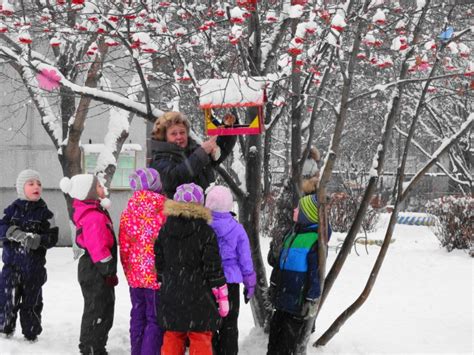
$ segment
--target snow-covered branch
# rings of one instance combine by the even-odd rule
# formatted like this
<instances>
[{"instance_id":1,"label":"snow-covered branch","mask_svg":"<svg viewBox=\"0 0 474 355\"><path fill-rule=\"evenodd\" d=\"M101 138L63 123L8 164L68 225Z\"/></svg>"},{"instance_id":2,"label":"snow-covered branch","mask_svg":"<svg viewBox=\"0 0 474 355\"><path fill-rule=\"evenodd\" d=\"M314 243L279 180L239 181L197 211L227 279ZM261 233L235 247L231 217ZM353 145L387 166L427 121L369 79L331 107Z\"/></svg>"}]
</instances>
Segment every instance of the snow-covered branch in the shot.
<instances>
[{"instance_id":1,"label":"snow-covered branch","mask_svg":"<svg viewBox=\"0 0 474 355\"><path fill-rule=\"evenodd\" d=\"M462 77L464 73L462 72L458 72L456 73L452 73L448 74L429 77L418 78L402 79L394 81L384 84L379 84L375 85L372 89L365 92L359 94L355 96L349 100L349 104L353 103L353 102L366 97L374 94L378 92L382 92L394 86L403 85L419 82L425 82L428 80L433 81L443 79L458 77Z\"/></svg>"},{"instance_id":2,"label":"snow-covered branch","mask_svg":"<svg viewBox=\"0 0 474 355\"><path fill-rule=\"evenodd\" d=\"M0 49L0 55L2 53L10 59L16 62L23 67L27 66L36 73L44 69L53 70L60 76L60 84L70 89L76 94L86 96L103 103L118 107L134 113L149 119L153 119L162 114L161 110L155 108L149 113L145 104L140 103L118 94L84 86L78 85L70 81L65 77L53 66L33 58L29 60L21 55L17 54L7 47L1 46ZM37 87L36 83L32 84Z\"/></svg>"},{"instance_id":3,"label":"snow-covered branch","mask_svg":"<svg viewBox=\"0 0 474 355\"><path fill-rule=\"evenodd\" d=\"M464 181L459 179L448 171L441 163L441 162L437 161L436 164L450 179L459 184L462 185L470 186L470 184L468 181ZM433 156L425 150L417 141L413 140L412 141L412 142L417 149L421 152L427 157L431 158ZM407 138L408 134L395 125L394 127L396 131L400 133L403 136Z\"/></svg>"},{"instance_id":4,"label":"snow-covered branch","mask_svg":"<svg viewBox=\"0 0 474 355\"><path fill-rule=\"evenodd\" d=\"M441 155L448 150L451 146L457 142L462 135L469 131L474 122L474 113L471 113L467 119L460 128L457 132L450 137L444 140L442 144L438 148L431 156L430 160L414 175L403 190L403 192L400 198L400 201L403 201L409 194L415 185L438 160Z\"/></svg>"},{"instance_id":5,"label":"snow-covered branch","mask_svg":"<svg viewBox=\"0 0 474 355\"><path fill-rule=\"evenodd\" d=\"M112 107L109 113L109 123L107 133L104 138L104 148L100 153L98 157L95 172L103 177L108 182L107 186L109 186L117 165L117 160L121 150L122 146L129 134L129 129L134 113L116 107ZM135 89L137 85L140 85L140 80L137 74L131 81L128 91L129 98L135 101L139 101L141 96L137 93Z\"/></svg>"}]
</instances>

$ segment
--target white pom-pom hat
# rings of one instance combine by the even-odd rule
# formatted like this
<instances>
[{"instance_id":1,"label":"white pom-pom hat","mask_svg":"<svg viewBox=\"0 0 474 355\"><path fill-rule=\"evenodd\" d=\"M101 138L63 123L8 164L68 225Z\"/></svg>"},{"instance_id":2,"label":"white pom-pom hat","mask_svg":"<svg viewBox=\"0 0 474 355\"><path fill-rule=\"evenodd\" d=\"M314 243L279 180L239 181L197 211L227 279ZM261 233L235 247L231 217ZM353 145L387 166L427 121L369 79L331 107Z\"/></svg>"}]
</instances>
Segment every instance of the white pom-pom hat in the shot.
<instances>
[{"instance_id":1,"label":"white pom-pom hat","mask_svg":"<svg viewBox=\"0 0 474 355\"><path fill-rule=\"evenodd\" d=\"M112 204L110 199L106 198L102 198L104 199L101 199L100 204L102 207L103 208L107 210L110 209L111 205Z\"/></svg>"},{"instance_id":2,"label":"white pom-pom hat","mask_svg":"<svg viewBox=\"0 0 474 355\"><path fill-rule=\"evenodd\" d=\"M99 179L95 176L90 174L79 174L69 178L65 177L60 180L59 186L63 192L78 200L94 199L98 199L96 188Z\"/></svg>"}]
</instances>

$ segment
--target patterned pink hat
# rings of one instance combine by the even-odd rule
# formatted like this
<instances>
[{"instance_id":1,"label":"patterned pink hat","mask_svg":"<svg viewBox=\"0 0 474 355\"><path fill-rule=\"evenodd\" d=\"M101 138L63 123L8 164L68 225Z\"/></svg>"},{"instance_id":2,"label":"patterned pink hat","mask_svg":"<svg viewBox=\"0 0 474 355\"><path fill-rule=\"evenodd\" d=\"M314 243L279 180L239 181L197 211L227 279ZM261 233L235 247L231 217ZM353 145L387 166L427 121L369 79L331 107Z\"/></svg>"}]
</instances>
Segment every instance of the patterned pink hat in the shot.
<instances>
[{"instance_id":1,"label":"patterned pink hat","mask_svg":"<svg viewBox=\"0 0 474 355\"><path fill-rule=\"evenodd\" d=\"M198 185L193 183L188 184L183 184L177 187L176 191L173 197L174 201L185 202L190 202L199 204L204 205L204 193L202 188Z\"/></svg>"}]
</instances>

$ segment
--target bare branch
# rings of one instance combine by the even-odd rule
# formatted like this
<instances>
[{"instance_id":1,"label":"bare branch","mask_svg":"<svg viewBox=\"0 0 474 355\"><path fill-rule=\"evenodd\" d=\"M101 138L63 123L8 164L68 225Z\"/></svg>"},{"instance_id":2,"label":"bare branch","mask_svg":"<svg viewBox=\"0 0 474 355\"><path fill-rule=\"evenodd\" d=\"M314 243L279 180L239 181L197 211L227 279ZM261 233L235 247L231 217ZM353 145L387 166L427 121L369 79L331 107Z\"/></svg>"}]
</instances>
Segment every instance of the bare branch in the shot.
<instances>
[{"instance_id":1,"label":"bare branch","mask_svg":"<svg viewBox=\"0 0 474 355\"><path fill-rule=\"evenodd\" d=\"M431 159L414 175L405 188L404 188L399 201L403 201L409 194L415 185L438 160L440 156L450 148L454 144L458 141L460 137L464 134L470 129L474 122L474 113L471 113L467 120L460 128L456 133L444 141L440 146L432 155Z\"/></svg>"},{"instance_id":2,"label":"bare branch","mask_svg":"<svg viewBox=\"0 0 474 355\"><path fill-rule=\"evenodd\" d=\"M459 184L464 185L470 186L470 184L468 181L464 181L460 180L454 176L438 161L437 160L436 164L450 179ZM413 145L421 152L427 157L431 157L432 155L425 150L419 143L414 140L412 140ZM399 127L395 125L394 128L403 136L407 137L408 135L406 132L402 131Z\"/></svg>"}]
</instances>

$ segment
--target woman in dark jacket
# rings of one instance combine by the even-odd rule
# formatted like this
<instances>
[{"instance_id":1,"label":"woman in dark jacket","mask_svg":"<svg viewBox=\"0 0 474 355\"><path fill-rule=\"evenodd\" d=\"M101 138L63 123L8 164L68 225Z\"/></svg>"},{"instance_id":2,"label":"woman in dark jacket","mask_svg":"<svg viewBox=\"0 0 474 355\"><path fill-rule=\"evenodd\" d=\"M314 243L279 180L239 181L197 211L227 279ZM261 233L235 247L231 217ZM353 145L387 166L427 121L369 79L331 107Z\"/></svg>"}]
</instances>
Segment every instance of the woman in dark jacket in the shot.
<instances>
[{"instance_id":1,"label":"woman in dark jacket","mask_svg":"<svg viewBox=\"0 0 474 355\"><path fill-rule=\"evenodd\" d=\"M161 116L156 120L152 134L152 153L153 157L150 166L159 172L162 179L164 194L171 199L178 185L186 183L194 183L200 186L205 190L215 179L214 167L221 163L231 152L236 142L236 136L211 137L199 145L193 139L189 137L190 126L189 122L183 114L179 112L167 112Z\"/></svg>"},{"instance_id":2,"label":"woman in dark jacket","mask_svg":"<svg viewBox=\"0 0 474 355\"><path fill-rule=\"evenodd\" d=\"M161 229L155 245L157 278L160 285L160 302L158 306L158 319L161 327L166 330L161 354L184 354L184 345L187 337L190 341L190 353L212 354L212 333L218 329L221 318L226 316L229 310L226 282L221 265L221 259L216 238L212 229L208 224L211 220L211 212L203 206L204 196L202 189L193 183L179 186L173 200L166 200L164 210L167 220Z\"/></svg>"}]
</instances>

